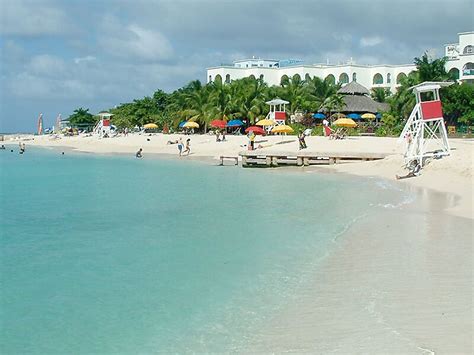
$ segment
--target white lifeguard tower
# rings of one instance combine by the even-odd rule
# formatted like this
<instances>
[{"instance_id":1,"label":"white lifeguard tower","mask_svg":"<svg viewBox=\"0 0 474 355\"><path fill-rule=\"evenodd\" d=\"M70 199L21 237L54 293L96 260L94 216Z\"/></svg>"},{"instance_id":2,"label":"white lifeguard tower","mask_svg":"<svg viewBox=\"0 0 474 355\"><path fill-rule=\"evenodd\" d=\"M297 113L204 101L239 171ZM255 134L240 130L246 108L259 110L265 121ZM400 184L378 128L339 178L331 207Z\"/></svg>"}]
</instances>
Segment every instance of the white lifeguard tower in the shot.
<instances>
[{"instance_id":1,"label":"white lifeguard tower","mask_svg":"<svg viewBox=\"0 0 474 355\"><path fill-rule=\"evenodd\" d=\"M286 106L290 102L277 98L270 101L266 102L270 107L270 110L265 119L269 119L275 121L275 125L284 125L287 117L286 112Z\"/></svg>"},{"instance_id":2,"label":"white lifeguard tower","mask_svg":"<svg viewBox=\"0 0 474 355\"><path fill-rule=\"evenodd\" d=\"M439 88L451 85L453 82L425 82L418 85L411 87L416 97L416 104L412 111L400 136L399 141L404 140L405 144L405 149L404 158L407 165L417 160L421 168L424 163L423 158L438 156L446 156L450 154L450 148L443 116L441 100L439 94Z\"/></svg>"},{"instance_id":3,"label":"white lifeguard tower","mask_svg":"<svg viewBox=\"0 0 474 355\"><path fill-rule=\"evenodd\" d=\"M112 127L110 119L114 115L108 112L101 112L97 115L99 116L99 121L95 127L94 128L94 133L96 133L102 136L106 134L109 135L111 134L111 129Z\"/></svg>"}]
</instances>

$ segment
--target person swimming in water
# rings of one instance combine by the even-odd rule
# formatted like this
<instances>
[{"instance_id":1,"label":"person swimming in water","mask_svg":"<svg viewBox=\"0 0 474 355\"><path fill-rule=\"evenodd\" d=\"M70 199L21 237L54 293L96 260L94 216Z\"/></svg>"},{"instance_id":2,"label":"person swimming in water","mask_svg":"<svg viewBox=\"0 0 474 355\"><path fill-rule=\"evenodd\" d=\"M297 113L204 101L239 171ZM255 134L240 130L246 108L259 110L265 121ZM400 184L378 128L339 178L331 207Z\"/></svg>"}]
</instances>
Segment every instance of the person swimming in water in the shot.
<instances>
[{"instance_id":1,"label":"person swimming in water","mask_svg":"<svg viewBox=\"0 0 474 355\"><path fill-rule=\"evenodd\" d=\"M142 155L142 151L143 151L141 147L137 152L136 154L136 158L140 158L144 157Z\"/></svg>"}]
</instances>

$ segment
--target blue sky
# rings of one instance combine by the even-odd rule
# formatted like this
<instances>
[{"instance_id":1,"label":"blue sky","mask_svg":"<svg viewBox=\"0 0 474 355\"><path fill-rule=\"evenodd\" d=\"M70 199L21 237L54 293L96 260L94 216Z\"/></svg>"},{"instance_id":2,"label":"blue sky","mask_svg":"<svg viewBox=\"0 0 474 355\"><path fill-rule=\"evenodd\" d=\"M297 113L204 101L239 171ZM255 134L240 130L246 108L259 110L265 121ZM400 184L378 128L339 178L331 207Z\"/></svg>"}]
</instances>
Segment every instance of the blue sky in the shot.
<instances>
[{"instance_id":1,"label":"blue sky","mask_svg":"<svg viewBox=\"0 0 474 355\"><path fill-rule=\"evenodd\" d=\"M34 130L39 112L44 114L46 126L52 125L58 113L67 118L78 107L89 108L92 113L151 94L157 89L171 91L194 79L205 81L207 67L254 55L279 59L292 58L303 59L306 63L347 61L351 57L359 64L387 63L392 64L410 63L428 49L441 57L444 44L457 41L457 33L473 30L474 0L407 0L397 1L375 0L343 1L333 0L265 1L252 0L229 1L153 0L0 0L0 132L26 132Z\"/></svg>"}]
</instances>

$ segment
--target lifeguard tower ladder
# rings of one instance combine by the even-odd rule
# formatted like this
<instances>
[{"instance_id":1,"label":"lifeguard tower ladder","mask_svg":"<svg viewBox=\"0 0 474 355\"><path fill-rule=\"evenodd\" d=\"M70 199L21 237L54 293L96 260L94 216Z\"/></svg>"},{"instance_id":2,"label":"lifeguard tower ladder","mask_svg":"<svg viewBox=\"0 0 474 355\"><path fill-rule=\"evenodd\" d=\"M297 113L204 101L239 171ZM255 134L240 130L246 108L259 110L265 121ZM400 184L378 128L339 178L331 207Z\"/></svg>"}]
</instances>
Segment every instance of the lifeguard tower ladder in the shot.
<instances>
[{"instance_id":1,"label":"lifeguard tower ladder","mask_svg":"<svg viewBox=\"0 0 474 355\"><path fill-rule=\"evenodd\" d=\"M277 98L270 101L266 102L270 107L270 110L266 117L266 119L272 120L275 121L275 125L284 125L286 120L286 106L290 102Z\"/></svg>"},{"instance_id":2,"label":"lifeguard tower ladder","mask_svg":"<svg viewBox=\"0 0 474 355\"><path fill-rule=\"evenodd\" d=\"M439 94L439 89L443 86L448 86L452 84L447 82L425 82L410 88L416 96L416 104L412 111L400 136L399 141L405 141L405 154L404 152L405 163L408 165L416 160L422 168L424 163L424 158L438 156L446 156L450 154L450 149L443 117L442 106Z\"/></svg>"},{"instance_id":3,"label":"lifeguard tower ladder","mask_svg":"<svg viewBox=\"0 0 474 355\"><path fill-rule=\"evenodd\" d=\"M94 128L94 133L96 133L100 135L101 136L106 134L110 135L111 131L111 123L110 119L113 114L106 112L101 112L97 115L99 116L99 121Z\"/></svg>"}]
</instances>

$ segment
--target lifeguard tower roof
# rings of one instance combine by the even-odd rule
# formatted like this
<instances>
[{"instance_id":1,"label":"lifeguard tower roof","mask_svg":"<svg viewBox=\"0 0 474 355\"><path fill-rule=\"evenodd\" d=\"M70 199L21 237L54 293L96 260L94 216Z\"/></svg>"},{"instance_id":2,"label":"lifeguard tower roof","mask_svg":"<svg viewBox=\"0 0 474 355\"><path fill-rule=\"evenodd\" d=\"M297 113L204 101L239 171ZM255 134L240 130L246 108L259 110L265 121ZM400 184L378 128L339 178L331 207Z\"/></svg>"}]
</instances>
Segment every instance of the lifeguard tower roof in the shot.
<instances>
[{"instance_id":1,"label":"lifeguard tower roof","mask_svg":"<svg viewBox=\"0 0 474 355\"><path fill-rule=\"evenodd\" d=\"M271 105L278 105L289 104L289 102L278 98L274 99L270 101L266 102L266 104Z\"/></svg>"},{"instance_id":2,"label":"lifeguard tower roof","mask_svg":"<svg viewBox=\"0 0 474 355\"><path fill-rule=\"evenodd\" d=\"M451 85L455 83L453 82L423 82L423 83L410 87L409 90L412 90L420 92L429 91L441 88L442 87L446 87Z\"/></svg>"}]
</instances>

